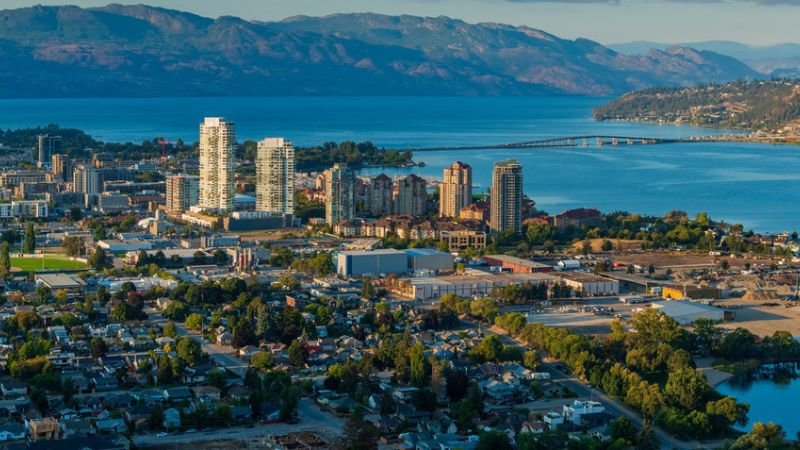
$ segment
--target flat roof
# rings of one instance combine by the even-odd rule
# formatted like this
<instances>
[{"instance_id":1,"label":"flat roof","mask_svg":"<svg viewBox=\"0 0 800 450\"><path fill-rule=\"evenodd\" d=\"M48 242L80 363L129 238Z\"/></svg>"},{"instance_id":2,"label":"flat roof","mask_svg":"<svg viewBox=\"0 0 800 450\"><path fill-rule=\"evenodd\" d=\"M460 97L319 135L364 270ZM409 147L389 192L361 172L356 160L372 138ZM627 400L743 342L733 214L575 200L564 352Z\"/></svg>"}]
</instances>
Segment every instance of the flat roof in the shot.
<instances>
[{"instance_id":1,"label":"flat roof","mask_svg":"<svg viewBox=\"0 0 800 450\"><path fill-rule=\"evenodd\" d=\"M583 283L600 282L614 282L618 280L616 280L588 273L580 272L561 272L557 275L561 278L569 280Z\"/></svg>"},{"instance_id":2,"label":"flat roof","mask_svg":"<svg viewBox=\"0 0 800 450\"><path fill-rule=\"evenodd\" d=\"M441 255L445 255L450 256L449 253L442 252L435 249L427 248L416 248L412 249L408 249L404 251L410 256L426 256Z\"/></svg>"},{"instance_id":3,"label":"flat roof","mask_svg":"<svg viewBox=\"0 0 800 450\"><path fill-rule=\"evenodd\" d=\"M36 277L43 283L52 288L79 288L83 286L84 282L78 278L68 274L62 273L55 273L53 274L38 274Z\"/></svg>"},{"instance_id":4,"label":"flat roof","mask_svg":"<svg viewBox=\"0 0 800 450\"><path fill-rule=\"evenodd\" d=\"M370 256L393 255L401 255L406 256L406 253L402 251L393 249L377 249L375 250L361 250L345 251L339 252L339 255L352 256Z\"/></svg>"},{"instance_id":5,"label":"flat roof","mask_svg":"<svg viewBox=\"0 0 800 450\"><path fill-rule=\"evenodd\" d=\"M557 279L557 277L542 273L519 274L499 273L496 274L477 271L470 271L465 274L440 277L422 277L409 279L413 285L453 285L483 283L521 283L537 281L548 281Z\"/></svg>"},{"instance_id":6,"label":"flat roof","mask_svg":"<svg viewBox=\"0 0 800 450\"><path fill-rule=\"evenodd\" d=\"M670 316L679 316L703 313L708 313L723 314L724 310L723 309L697 302L673 300L673 301L654 302L651 307L660 311Z\"/></svg>"},{"instance_id":7,"label":"flat roof","mask_svg":"<svg viewBox=\"0 0 800 450\"><path fill-rule=\"evenodd\" d=\"M549 265L544 263L529 260L512 256L506 255L486 255L484 258L492 259L503 262L532 268L536 268L553 267Z\"/></svg>"}]
</instances>

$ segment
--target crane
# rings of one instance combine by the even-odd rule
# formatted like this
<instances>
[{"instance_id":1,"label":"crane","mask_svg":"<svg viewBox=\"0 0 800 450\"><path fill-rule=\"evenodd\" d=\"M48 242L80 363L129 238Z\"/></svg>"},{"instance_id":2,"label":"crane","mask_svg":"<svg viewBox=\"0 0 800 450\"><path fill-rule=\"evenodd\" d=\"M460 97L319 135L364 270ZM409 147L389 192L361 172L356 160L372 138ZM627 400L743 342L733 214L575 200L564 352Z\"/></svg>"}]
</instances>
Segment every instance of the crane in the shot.
<instances>
[{"instance_id":1,"label":"crane","mask_svg":"<svg viewBox=\"0 0 800 450\"><path fill-rule=\"evenodd\" d=\"M162 163L166 161L166 145L170 145L173 143L168 140L163 138L160 138L159 142L161 146L162 151L161 160Z\"/></svg>"}]
</instances>

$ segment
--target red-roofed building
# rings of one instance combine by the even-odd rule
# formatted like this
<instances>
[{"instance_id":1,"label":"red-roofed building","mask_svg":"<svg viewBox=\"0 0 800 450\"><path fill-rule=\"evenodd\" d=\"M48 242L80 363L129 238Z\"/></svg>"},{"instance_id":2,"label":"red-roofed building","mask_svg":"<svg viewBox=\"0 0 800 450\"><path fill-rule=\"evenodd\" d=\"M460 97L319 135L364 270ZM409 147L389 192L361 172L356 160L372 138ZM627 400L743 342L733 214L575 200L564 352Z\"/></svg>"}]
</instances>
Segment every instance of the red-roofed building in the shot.
<instances>
[{"instance_id":1,"label":"red-roofed building","mask_svg":"<svg viewBox=\"0 0 800 450\"><path fill-rule=\"evenodd\" d=\"M562 212L554 217L554 224L559 230L563 230L569 227L579 228L584 226L589 227L596 227L602 224L602 214L598 209L580 208Z\"/></svg>"}]
</instances>

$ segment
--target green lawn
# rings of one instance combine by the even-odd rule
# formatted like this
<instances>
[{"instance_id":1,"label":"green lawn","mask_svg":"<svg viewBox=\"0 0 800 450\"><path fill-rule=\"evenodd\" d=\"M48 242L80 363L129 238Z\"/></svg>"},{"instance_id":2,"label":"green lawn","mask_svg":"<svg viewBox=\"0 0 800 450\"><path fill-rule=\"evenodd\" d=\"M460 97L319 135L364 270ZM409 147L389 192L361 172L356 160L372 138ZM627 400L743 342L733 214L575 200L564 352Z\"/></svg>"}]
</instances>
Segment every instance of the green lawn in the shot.
<instances>
[{"instance_id":1,"label":"green lawn","mask_svg":"<svg viewBox=\"0 0 800 450\"><path fill-rule=\"evenodd\" d=\"M77 261L72 261L67 258L63 257L45 256L44 258L12 257L11 260L11 266L18 268L23 271L34 272L38 271L84 269L86 265Z\"/></svg>"}]
</instances>

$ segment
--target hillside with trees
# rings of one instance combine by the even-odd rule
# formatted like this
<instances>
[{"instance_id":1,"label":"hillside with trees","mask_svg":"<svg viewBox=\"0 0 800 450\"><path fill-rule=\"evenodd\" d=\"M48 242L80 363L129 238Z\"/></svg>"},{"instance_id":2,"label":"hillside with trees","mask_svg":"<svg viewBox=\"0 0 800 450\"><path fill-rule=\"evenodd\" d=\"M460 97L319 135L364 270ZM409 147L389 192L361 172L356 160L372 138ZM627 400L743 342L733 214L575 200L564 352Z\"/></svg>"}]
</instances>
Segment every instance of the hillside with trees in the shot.
<instances>
[{"instance_id":1,"label":"hillside with trees","mask_svg":"<svg viewBox=\"0 0 800 450\"><path fill-rule=\"evenodd\" d=\"M653 88L632 92L596 109L593 116L598 120L621 120L677 124L770 132L786 127L795 128L800 126L800 82L787 80L774 80L770 81L740 81L723 84L713 84L687 88Z\"/></svg>"}]
</instances>

